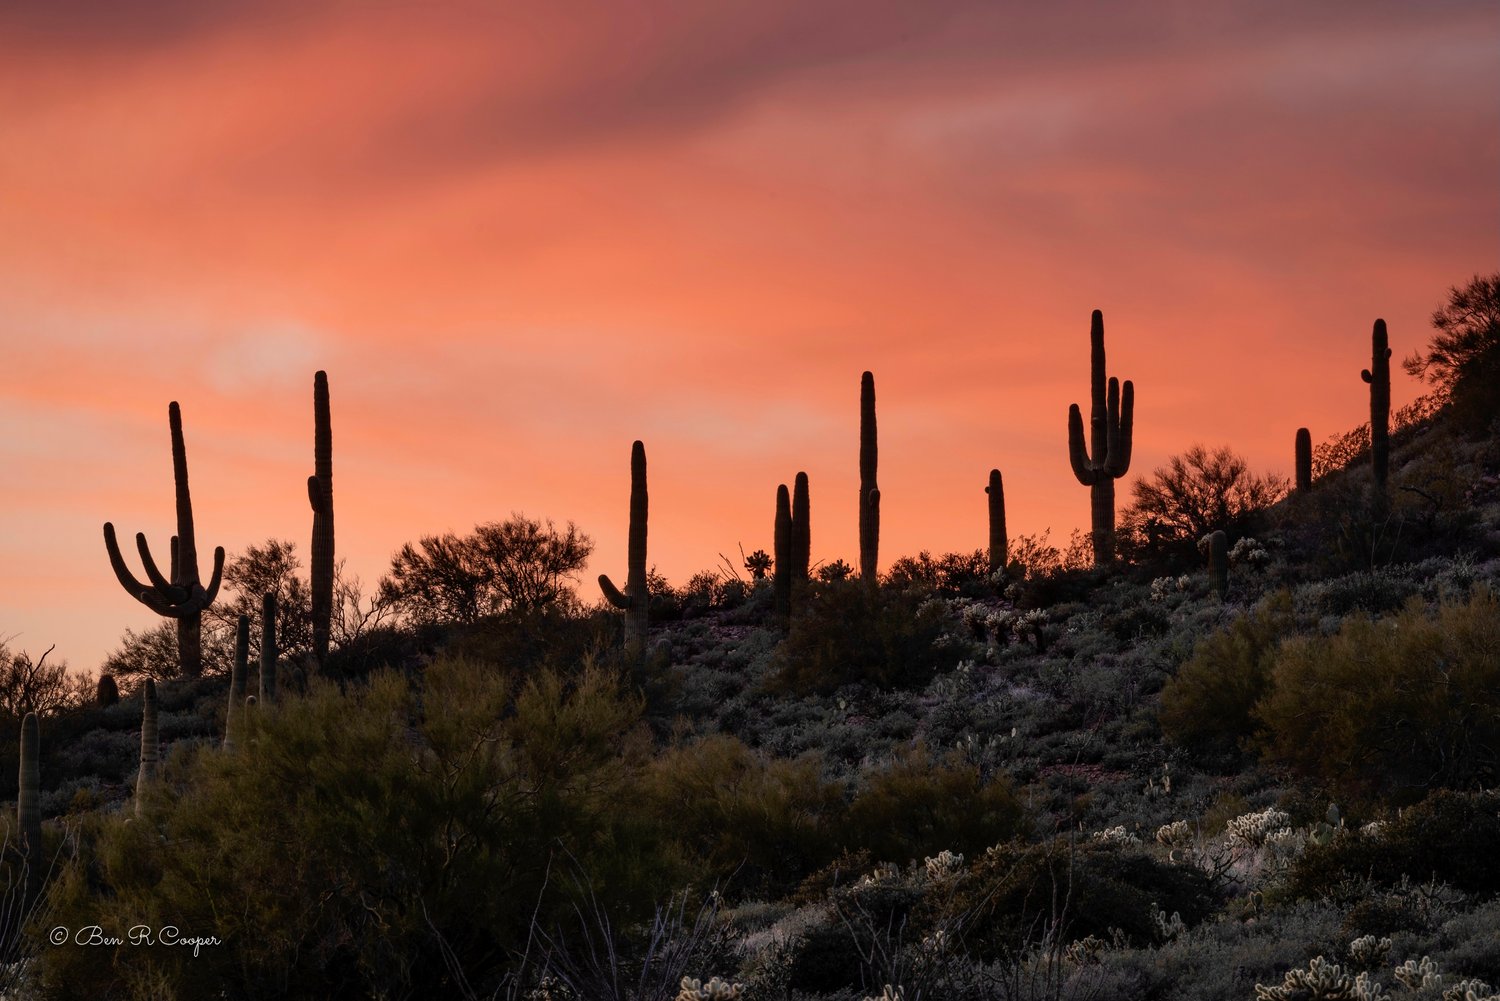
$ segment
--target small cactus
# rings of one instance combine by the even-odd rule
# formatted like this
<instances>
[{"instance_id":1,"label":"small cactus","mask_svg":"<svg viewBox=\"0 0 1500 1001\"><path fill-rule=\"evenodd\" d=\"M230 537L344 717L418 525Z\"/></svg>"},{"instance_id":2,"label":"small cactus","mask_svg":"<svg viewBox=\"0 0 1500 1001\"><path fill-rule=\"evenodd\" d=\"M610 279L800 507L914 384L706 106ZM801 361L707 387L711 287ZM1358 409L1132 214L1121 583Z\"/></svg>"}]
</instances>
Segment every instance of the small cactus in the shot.
<instances>
[{"instance_id":1,"label":"small cactus","mask_svg":"<svg viewBox=\"0 0 1500 1001\"><path fill-rule=\"evenodd\" d=\"M1217 530L1199 542L1199 548L1207 558L1209 565L1212 592L1221 600L1226 598L1228 586L1229 553L1226 533L1221 530Z\"/></svg>"},{"instance_id":2,"label":"small cactus","mask_svg":"<svg viewBox=\"0 0 1500 1001\"><path fill-rule=\"evenodd\" d=\"M39 741L39 724L36 712L30 712L24 717L21 728L19 750L19 774L17 807L21 849L29 861L38 861L42 851L40 794Z\"/></svg>"},{"instance_id":3,"label":"small cactus","mask_svg":"<svg viewBox=\"0 0 1500 1001\"><path fill-rule=\"evenodd\" d=\"M315 472L308 480L309 499L314 514L310 563L312 616L313 655L321 672L326 663L330 644L333 597L334 555L334 518L331 476L331 420L327 372L319 371L315 373L314 396L315 426Z\"/></svg>"},{"instance_id":4,"label":"small cactus","mask_svg":"<svg viewBox=\"0 0 1500 1001\"><path fill-rule=\"evenodd\" d=\"M1361 377L1370 387L1370 432L1373 479L1378 487L1384 488L1387 482L1389 458L1390 379L1389 360L1391 356L1386 325L1384 319L1376 319L1372 333L1372 367L1361 371Z\"/></svg>"},{"instance_id":5,"label":"small cactus","mask_svg":"<svg viewBox=\"0 0 1500 1001\"><path fill-rule=\"evenodd\" d=\"M146 677L142 686L142 721L139 771L136 794L136 813L139 818L145 811L145 802L152 794L159 777L159 739L157 694L154 680Z\"/></svg>"},{"instance_id":6,"label":"small cactus","mask_svg":"<svg viewBox=\"0 0 1500 1001\"><path fill-rule=\"evenodd\" d=\"M750 571L754 580L764 580L773 563L772 556L761 549L757 549L744 559L744 567Z\"/></svg>"},{"instance_id":7,"label":"small cactus","mask_svg":"<svg viewBox=\"0 0 1500 1001\"><path fill-rule=\"evenodd\" d=\"M120 699L118 685L113 675L104 672L98 680L96 687L96 707L105 708L118 703Z\"/></svg>"},{"instance_id":8,"label":"small cactus","mask_svg":"<svg viewBox=\"0 0 1500 1001\"><path fill-rule=\"evenodd\" d=\"M638 440L633 443L631 461L631 488L629 513L628 560L627 586L623 592L616 587L607 575L601 574L598 580L605 597L612 605L625 611L625 647L632 656L644 656L649 620L649 601L647 575L647 525L649 504L646 475L647 467L643 443Z\"/></svg>"},{"instance_id":9,"label":"small cactus","mask_svg":"<svg viewBox=\"0 0 1500 1001\"><path fill-rule=\"evenodd\" d=\"M988 497L988 519L989 529L988 566L991 574L1002 571L1007 564L1008 548L1002 475L998 469L991 469L989 476L989 480L986 490Z\"/></svg>"},{"instance_id":10,"label":"small cactus","mask_svg":"<svg viewBox=\"0 0 1500 1001\"><path fill-rule=\"evenodd\" d=\"M259 663L259 700L267 705L273 704L276 696L276 675L279 652L276 631L277 609L277 598L274 592L269 592L262 597L260 658Z\"/></svg>"},{"instance_id":11,"label":"small cactus","mask_svg":"<svg viewBox=\"0 0 1500 1001\"><path fill-rule=\"evenodd\" d=\"M223 547L215 548L212 576L206 588L202 585L199 572L180 407L176 401L169 404L169 426L171 435L175 485L177 533L171 540L170 576L163 576L151 555L144 533L136 534L137 547L151 586L136 579L124 562L112 523L104 523L104 538L111 565L120 584L133 597L161 616L175 619L177 623L179 664L182 675L193 677L200 675L202 668L201 612L213 602L220 585L225 555Z\"/></svg>"},{"instance_id":12,"label":"small cactus","mask_svg":"<svg viewBox=\"0 0 1500 1001\"><path fill-rule=\"evenodd\" d=\"M877 482L878 451L874 384L872 372L865 371L861 378L860 454L859 458L860 480L859 515L860 573L863 580L873 587L878 581L879 510L880 494Z\"/></svg>"},{"instance_id":13,"label":"small cactus","mask_svg":"<svg viewBox=\"0 0 1500 1001\"><path fill-rule=\"evenodd\" d=\"M1115 555L1114 508L1115 480L1124 476L1129 468L1133 442L1133 383L1128 379L1121 385L1116 377L1106 378L1103 319L1100 311L1094 310L1091 319L1091 407L1089 440L1085 441L1083 420L1079 406L1073 403L1069 412L1069 452L1072 469L1079 483L1091 488L1092 540L1096 567L1113 563Z\"/></svg>"},{"instance_id":14,"label":"small cactus","mask_svg":"<svg viewBox=\"0 0 1500 1001\"><path fill-rule=\"evenodd\" d=\"M1312 483L1312 448L1310 430L1305 427L1297 429L1295 440L1295 470L1296 488L1299 493L1305 493L1311 489Z\"/></svg>"},{"instance_id":15,"label":"small cactus","mask_svg":"<svg viewBox=\"0 0 1500 1001\"><path fill-rule=\"evenodd\" d=\"M238 617L227 714L224 743L225 749L232 751L236 745L236 736L242 720L247 682L250 621L248 616L243 614Z\"/></svg>"}]
</instances>

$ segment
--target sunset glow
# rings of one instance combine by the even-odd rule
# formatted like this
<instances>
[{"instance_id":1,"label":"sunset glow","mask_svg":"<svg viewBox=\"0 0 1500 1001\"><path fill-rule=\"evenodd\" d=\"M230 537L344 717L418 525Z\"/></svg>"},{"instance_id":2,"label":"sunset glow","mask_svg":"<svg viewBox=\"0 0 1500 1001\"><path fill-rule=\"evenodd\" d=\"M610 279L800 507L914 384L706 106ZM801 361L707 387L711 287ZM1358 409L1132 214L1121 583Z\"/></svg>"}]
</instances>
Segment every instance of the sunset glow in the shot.
<instances>
[{"instance_id":1,"label":"sunset glow","mask_svg":"<svg viewBox=\"0 0 1500 1001\"><path fill-rule=\"evenodd\" d=\"M650 562L674 583L756 548L770 549L776 485L810 474L813 562L855 561L859 376L874 371L880 417L881 559L984 547L988 470L1003 470L1011 533L1067 536L1088 523L1088 493L1068 471L1068 405L1087 402L1089 311L1104 311L1110 374L1134 380L1136 439L1128 484L1194 443L1230 445L1258 470L1290 474L1296 427L1320 441L1367 420L1370 325L1383 316L1398 360L1425 344L1447 287L1500 268L1500 14L1494 3L1086 4L827 2L584 4L172 3L6 4L0 11L0 367L0 638L92 671L126 629L157 622L112 579L100 531L105 520L164 551L173 521L167 403L182 404L200 554L287 537L308 557L313 371L327 369L332 393L338 555L371 587L402 542L519 513L577 523L597 544L579 594L596 602L595 573L625 574L630 442L645 441L651 490ZM1423 387L1397 370L1392 403L1407 404Z\"/></svg>"}]
</instances>

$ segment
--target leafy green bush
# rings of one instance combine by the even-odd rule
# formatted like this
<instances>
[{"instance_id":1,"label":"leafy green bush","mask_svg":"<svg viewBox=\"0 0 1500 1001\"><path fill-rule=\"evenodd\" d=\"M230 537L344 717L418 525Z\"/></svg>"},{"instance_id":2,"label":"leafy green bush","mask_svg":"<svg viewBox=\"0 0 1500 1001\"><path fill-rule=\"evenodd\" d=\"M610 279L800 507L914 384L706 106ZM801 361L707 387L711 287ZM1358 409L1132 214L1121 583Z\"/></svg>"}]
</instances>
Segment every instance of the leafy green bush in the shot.
<instances>
[{"instance_id":1,"label":"leafy green bush","mask_svg":"<svg viewBox=\"0 0 1500 1001\"><path fill-rule=\"evenodd\" d=\"M1434 615L1416 598L1395 617L1377 620L1360 617L1347 618L1335 636L1291 639L1277 653L1270 687L1254 711L1265 730L1259 741L1269 759L1327 783L1349 798L1394 794L1410 800L1435 787L1462 788L1493 782L1500 773L1500 600L1486 588L1479 588L1466 600L1442 599Z\"/></svg>"},{"instance_id":2,"label":"leafy green bush","mask_svg":"<svg viewBox=\"0 0 1500 1001\"><path fill-rule=\"evenodd\" d=\"M1162 690L1159 718L1163 733L1176 744L1220 759L1235 757L1258 727L1252 711L1268 690L1276 650L1293 625L1290 595L1280 591L1218 631L1199 641L1193 653Z\"/></svg>"}]
</instances>

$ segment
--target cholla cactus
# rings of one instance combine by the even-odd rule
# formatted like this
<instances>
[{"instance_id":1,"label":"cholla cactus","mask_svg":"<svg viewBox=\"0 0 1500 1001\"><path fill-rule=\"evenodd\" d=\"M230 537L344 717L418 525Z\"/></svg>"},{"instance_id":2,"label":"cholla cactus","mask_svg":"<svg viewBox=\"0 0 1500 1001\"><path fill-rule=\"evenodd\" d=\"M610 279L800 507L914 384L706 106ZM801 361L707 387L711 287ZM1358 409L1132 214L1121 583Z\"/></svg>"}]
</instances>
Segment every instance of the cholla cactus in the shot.
<instances>
[{"instance_id":1,"label":"cholla cactus","mask_svg":"<svg viewBox=\"0 0 1500 1001\"><path fill-rule=\"evenodd\" d=\"M1176 579L1170 576L1154 578L1150 585L1149 597L1152 602L1164 602L1168 596L1176 590Z\"/></svg>"},{"instance_id":2,"label":"cholla cactus","mask_svg":"<svg viewBox=\"0 0 1500 1001\"><path fill-rule=\"evenodd\" d=\"M1102 952L1107 943L1096 936L1090 935L1083 939L1076 940L1068 945L1064 952L1064 960L1075 965L1092 965L1102 962Z\"/></svg>"},{"instance_id":3,"label":"cholla cactus","mask_svg":"<svg viewBox=\"0 0 1500 1001\"><path fill-rule=\"evenodd\" d=\"M899 867L893 863L881 863L876 865L873 871L862 876L854 885L855 890L869 889L884 884L896 881L899 877Z\"/></svg>"},{"instance_id":4,"label":"cholla cactus","mask_svg":"<svg viewBox=\"0 0 1500 1001\"><path fill-rule=\"evenodd\" d=\"M1466 979L1444 990L1442 997L1443 1001L1500 1001L1500 994L1486 982L1478 979Z\"/></svg>"},{"instance_id":5,"label":"cholla cactus","mask_svg":"<svg viewBox=\"0 0 1500 1001\"><path fill-rule=\"evenodd\" d=\"M1190 825L1184 820L1178 820L1159 827L1154 837L1157 843L1169 849L1190 847L1193 842L1193 835Z\"/></svg>"},{"instance_id":6,"label":"cholla cactus","mask_svg":"<svg viewBox=\"0 0 1500 1001\"><path fill-rule=\"evenodd\" d=\"M1349 954L1353 963L1366 971L1385 964L1392 946L1391 938L1377 938L1373 935L1366 935L1355 939L1350 943Z\"/></svg>"},{"instance_id":7,"label":"cholla cactus","mask_svg":"<svg viewBox=\"0 0 1500 1001\"><path fill-rule=\"evenodd\" d=\"M1346 974L1338 964L1330 963L1320 955L1311 960L1307 969L1294 969L1287 972L1281 985L1269 987L1257 983L1255 989L1257 1001L1355 1001L1363 996L1356 993L1355 979Z\"/></svg>"},{"instance_id":8,"label":"cholla cactus","mask_svg":"<svg viewBox=\"0 0 1500 1001\"><path fill-rule=\"evenodd\" d=\"M680 990L674 1001L730 1001L741 998L744 990L743 985L725 981L718 977L714 977L706 984L696 978L684 977L680 984Z\"/></svg>"},{"instance_id":9,"label":"cholla cactus","mask_svg":"<svg viewBox=\"0 0 1500 1001\"><path fill-rule=\"evenodd\" d=\"M879 997L866 996L862 1001L905 1001L904 987L885 984Z\"/></svg>"},{"instance_id":10,"label":"cholla cactus","mask_svg":"<svg viewBox=\"0 0 1500 1001\"><path fill-rule=\"evenodd\" d=\"M924 863L927 876L930 880L939 881L953 875L963 868L964 860L964 855L944 849L935 857L925 857Z\"/></svg>"},{"instance_id":11,"label":"cholla cactus","mask_svg":"<svg viewBox=\"0 0 1500 1001\"><path fill-rule=\"evenodd\" d=\"M1271 807L1263 811L1247 814L1231 819L1227 825L1227 834L1231 843L1253 848L1257 848L1265 844L1266 840L1271 834L1290 829L1290 816L1284 812Z\"/></svg>"},{"instance_id":12,"label":"cholla cactus","mask_svg":"<svg viewBox=\"0 0 1500 1001\"><path fill-rule=\"evenodd\" d=\"M1094 841L1119 846L1134 846L1142 844L1140 838L1129 831L1122 825L1094 833L1090 838Z\"/></svg>"},{"instance_id":13,"label":"cholla cactus","mask_svg":"<svg viewBox=\"0 0 1500 1001\"><path fill-rule=\"evenodd\" d=\"M1174 911L1169 917L1164 910L1153 904L1153 921L1158 933L1164 941L1169 941L1185 933L1187 929L1181 917L1179 912Z\"/></svg>"},{"instance_id":14,"label":"cholla cactus","mask_svg":"<svg viewBox=\"0 0 1500 1001\"><path fill-rule=\"evenodd\" d=\"M1395 979L1411 992L1425 989L1442 990L1445 986L1445 978L1428 956L1423 956L1420 961L1410 959L1394 969Z\"/></svg>"},{"instance_id":15,"label":"cholla cactus","mask_svg":"<svg viewBox=\"0 0 1500 1001\"><path fill-rule=\"evenodd\" d=\"M1228 553L1230 564L1235 567L1247 566L1253 569L1261 569L1270 561L1270 554L1256 539L1244 537L1237 541Z\"/></svg>"}]
</instances>

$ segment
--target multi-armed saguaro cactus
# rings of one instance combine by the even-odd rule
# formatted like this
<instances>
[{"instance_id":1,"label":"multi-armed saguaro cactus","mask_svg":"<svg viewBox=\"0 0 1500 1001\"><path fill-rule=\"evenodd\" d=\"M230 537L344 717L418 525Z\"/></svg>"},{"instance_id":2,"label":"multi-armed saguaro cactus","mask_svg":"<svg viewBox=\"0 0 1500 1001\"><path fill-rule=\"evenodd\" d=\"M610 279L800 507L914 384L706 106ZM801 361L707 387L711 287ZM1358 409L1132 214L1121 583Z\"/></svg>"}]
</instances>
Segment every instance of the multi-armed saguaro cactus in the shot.
<instances>
[{"instance_id":1,"label":"multi-armed saguaro cactus","mask_svg":"<svg viewBox=\"0 0 1500 1001\"><path fill-rule=\"evenodd\" d=\"M648 515L647 468L643 443L638 440L633 443L631 459L631 485L628 545L628 574L626 587L623 592L614 585L607 575L601 574L598 579L605 597L612 605L625 611L625 644L628 651L644 655L649 619L649 601L647 577L647 523Z\"/></svg>"},{"instance_id":2,"label":"multi-armed saguaro cactus","mask_svg":"<svg viewBox=\"0 0 1500 1001\"><path fill-rule=\"evenodd\" d=\"M1092 538L1095 564L1101 566L1113 561L1115 553L1114 520L1114 480L1124 476L1129 467L1133 437L1133 383L1128 380L1123 383L1123 395L1118 379L1106 376L1103 321L1101 311L1094 310L1091 319L1091 394L1090 439L1086 444L1080 407L1074 403L1069 410L1069 453L1073 472L1081 484L1091 488Z\"/></svg>"},{"instance_id":3,"label":"multi-armed saguaro cactus","mask_svg":"<svg viewBox=\"0 0 1500 1001\"><path fill-rule=\"evenodd\" d=\"M137 547L151 583L149 587L136 579L126 566L118 545L112 523L104 523L104 537L111 564L118 580L127 592L159 615L176 619L180 672L187 676L199 676L202 668L201 633L201 612L212 603L219 589L225 555L222 547L215 548L213 572L207 588L202 585L199 573L180 408L176 401L169 404L169 413L176 494L177 533L171 540L170 577L162 575L150 553L144 533L136 534Z\"/></svg>"},{"instance_id":4,"label":"multi-armed saguaro cactus","mask_svg":"<svg viewBox=\"0 0 1500 1001\"><path fill-rule=\"evenodd\" d=\"M156 688L153 679L146 678L142 687L142 721L139 770L136 793L136 812L139 817L146 811L145 801L151 797L158 779L159 747L159 737Z\"/></svg>"},{"instance_id":5,"label":"multi-armed saguaro cactus","mask_svg":"<svg viewBox=\"0 0 1500 1001\"><path fill-rule=\"evenodd\" d=\"M1389 360L1391 356L1386 325L1384 319L1375 319L1372 335L1372 367L1361 372L1362 380L1370 385L1370 431L1372 468L1375 484L1383 489L1387 482L1389 455L1390 380Z\"/></svg>"},{"instance_id":6,"label":"multi-armed saguaro cactus","mask_svg":"<svg viewBox=\"0 0 1500 1001\"><path fill-rule=\"evenodd\" d=\"M790 620L792 583L795 572L794 564L793 519L790 494L785 484L780 484L777 491L774 532L775 567L773 581L774 610L778 620L784 627Z\"/></svg>"},{"instance_id":7,"label":"multi-armed saguaro cactus","mask_svg":"<svg viewBox=\"0 0 1500 1001\"><path fill-rule=\"evenodd\" d=\"M809 579L811 566L810 551L810 495L808 475L804 472L798 472L795 479L791 503L791 567L795 586L799 586Z\"/></svg>"},{"instance_id":8,"label":"multi-armed saguaro cactus","mask_svg":"<svg viewBox=\"0 0 1500 1001\"><path fill-rule=\"evenodd\" d=\"M259 703L269 706L274 703L276 695L276 674L279 652L276 633L277 599L274 592L267 592L262 599L260 660L259 665Z\"/></svg>"},{"instance_id":9,"label":"multi-armed saguaro cactus","mask_svg":"<svg viewBox=\"0 0 1500 1001\"><path fill-rule=\"evenodd\" d=\"M1228 586L1229 551L1226 532L1217 529L1203 541L1202 547L1209 563L1210 577L1213 592L1221 601L1226 597Z\"/></svg>"},{"instance_id":10,"label":"multi-armed saguaro cactus","mask_svg":"<svg viewBox=\"0 0 1500 1001\"><path fill-rule=\"evenodd\" d=\"M326 664L330 640L333 598L334 556L334 518L331 475L331 421L328 383L325 371L315 373L314 398L315 424L315 472L308 480L308 493L314 515L310 559L313 651L319 670Z\"/></svg>"},{"instance_id":11,"label":"multi-armed saguaro cactus","mask_svg":"<svg viewBox=\"0 0 1500 1001\"><path fill-rule=\"evenodd\" d=\"M877 464L878 456L874 384L872 372L866 371L861 376L861 407L859 464L860 476L859 517L860 570L862 580L873 586L878 580L879 511L880 493L877 482Z\"/></svg>"},{"instance_id":12,"label":"multi-armed saguaro cactus","mask_svg":"<svg viewBox=\"0 0 1500 1001\"><path fill-rule=\"evenodd\" d=\"M1295 472L1296 488L1299 493L1304 493L1310 490L1312 485L1312 448L1310 431L1307 427L1297 429L1295 441Z\"/></svg>"},{"instance_id":13,"label":"multi-armed saguaro cactus","mask_svg":"<svg viewBox=\"0 0 1500 1001\"><path fill-rule=\"evenodd\" d=\"M248 670L250 623L248 615L241 614L237 621L236 639L231 678L224 744L226 751L235 748L244 709Z\"/></svg>"},{"instance_id":14,"label":"multi-armed saguaro cactus","mask_svg":"<svg viewBox=\"0 0 1500 1001\"><path fill-rule=\"evenodd\" d=\"M42 850L41 830L39 747L39 727L37 714L29 711L23 719L20 736L19 753L18 829L21 840L20 848L31 864L39 861Z\"/></svg>"},{"instance_id":15,"label":"multi-armed saguaro cactus","mask_svg":"<svg viewBox=\"0 0 1500 1001\"><path fill-rule=\"evenodd\" d=\"M988 558L989 571L993 574L1005 568L1008 555L1008 545L1002 475L998 469L992 469L989 475L989 480L986 490L988 497L988 523L989 527Z\"/></svg>"}]
</instances>

